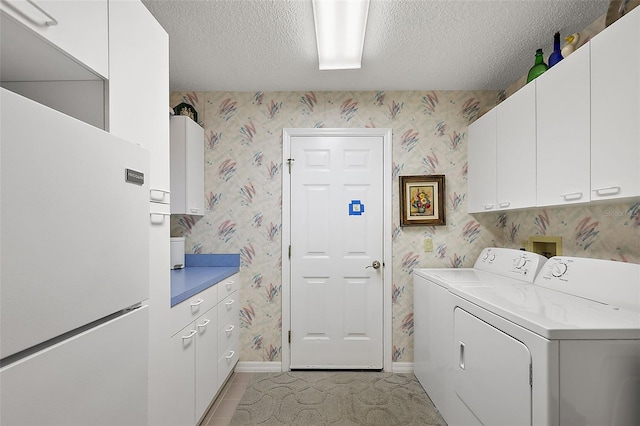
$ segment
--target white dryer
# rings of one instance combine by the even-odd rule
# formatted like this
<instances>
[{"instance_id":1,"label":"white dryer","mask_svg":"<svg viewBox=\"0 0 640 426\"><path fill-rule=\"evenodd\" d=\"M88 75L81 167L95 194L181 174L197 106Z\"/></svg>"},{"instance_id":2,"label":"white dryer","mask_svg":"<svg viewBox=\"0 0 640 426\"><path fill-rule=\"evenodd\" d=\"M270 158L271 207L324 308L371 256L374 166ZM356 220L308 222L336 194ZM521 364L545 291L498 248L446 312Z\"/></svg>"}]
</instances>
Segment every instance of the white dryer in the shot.
<instances>
[{"instance_id":1,"label":"white dryer","mask_svg":"<svg viewBox=\"0 0 640 426\"><path fill-rule=\"evenodd\" d=\"M414 372L419 381L445 420L449 422L452 417L452 405L455 401L452 379L454 365L452 358L454 305L453 298L449 291L452 286L461 285L474 286L497 285L508 285L522 282L531 283L547 259L537 254L514 249L498 248L485 248L476 260L473 268L446 268L414 269Z\"/></svg>"},{"instance_id":2,"label":"white dryer","mask_svg":"<svg viewBox=\"0 0 640 426\"><path fill-rule=\"evenodd\" d=\"M454 301L453 330L453 361L454 409L447 420L449 424L520 425L640 425L640 292L640 265L618 262L570 257L552 257L543 267L533 284L493 285L456 285L449 288Z\"/></svg>"}]
</instances>

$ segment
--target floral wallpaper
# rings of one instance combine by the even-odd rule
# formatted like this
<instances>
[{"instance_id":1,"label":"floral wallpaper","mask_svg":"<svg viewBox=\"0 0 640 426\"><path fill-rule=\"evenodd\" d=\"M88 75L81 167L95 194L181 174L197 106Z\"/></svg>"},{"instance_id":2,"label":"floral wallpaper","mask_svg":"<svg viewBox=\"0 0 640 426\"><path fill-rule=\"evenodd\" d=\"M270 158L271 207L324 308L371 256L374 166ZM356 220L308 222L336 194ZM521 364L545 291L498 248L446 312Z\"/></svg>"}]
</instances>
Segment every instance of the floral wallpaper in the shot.
<instances>
[{"instance_id":1,"label":"floral wallpaper","mask_svg":"<svg viewBox=\"0 0 640 426\"><path fill-rule=\"evenodd\" d=\"M281 245L282 163L282 129L286 127L384 127L393 129L393 284L393 361L413 362L413 327L412 270L419 267L470 267L485 246L519 247L531 235L562 236L564 255L600 258L640 263L640 201L468 215L466 202L468 125L504 98L504 93L490 91L308 92L176 92L171 94L171 107L185 101L194 106L205 132L205 194L206 212L203 217L172 216L172 236L185 236L187 253L240 253L241 361L281 361ZM446 178L446 226L399 227L398 175L444 174ZM424 238L433 239L433 252L426 253L422 250Z\"/></svg>"}]
</instances>

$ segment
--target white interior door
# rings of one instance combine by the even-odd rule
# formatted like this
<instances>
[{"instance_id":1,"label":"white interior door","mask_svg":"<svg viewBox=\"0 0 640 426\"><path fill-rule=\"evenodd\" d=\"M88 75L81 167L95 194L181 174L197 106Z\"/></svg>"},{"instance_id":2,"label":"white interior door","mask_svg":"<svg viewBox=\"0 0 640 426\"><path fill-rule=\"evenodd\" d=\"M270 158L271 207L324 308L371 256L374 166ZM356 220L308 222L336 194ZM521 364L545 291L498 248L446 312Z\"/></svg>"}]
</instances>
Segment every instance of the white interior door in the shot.
<instances>
[{"instance_id":1,"label":"white interior door","mask_svg":"<svg viewBox=\"0 0 640 426\"><path fill-rule=\"evenodd\" d=\"M291 136L290 143L291 170L290 181L290 257L291 333L290 344L291 368L361 369L383 369L383 325L384 275L383 271L384 217L384 138L380 136L325 135L313 136Z\"/></svg>"}]
</instances>

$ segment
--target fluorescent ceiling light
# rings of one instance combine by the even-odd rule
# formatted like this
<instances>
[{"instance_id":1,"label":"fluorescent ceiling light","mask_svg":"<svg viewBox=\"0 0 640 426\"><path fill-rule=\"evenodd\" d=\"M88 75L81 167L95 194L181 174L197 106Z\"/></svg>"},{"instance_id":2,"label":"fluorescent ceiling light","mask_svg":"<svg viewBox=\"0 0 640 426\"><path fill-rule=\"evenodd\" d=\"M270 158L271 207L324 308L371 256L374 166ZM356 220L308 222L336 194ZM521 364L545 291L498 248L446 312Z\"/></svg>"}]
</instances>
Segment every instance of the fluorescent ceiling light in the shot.
<instances>
[{"instance_id":1,"label":"fluorescent ceiling light","mask_svg":"<svg viewBox=\"0 0 640 426\"><path fill-rule=\"evenodd\" d=\"M361 63L369 4L369 0L312 0L313 5L315 26L320 70L347 69L356 69L361 68Z\"/></svg>"}]
</instances>

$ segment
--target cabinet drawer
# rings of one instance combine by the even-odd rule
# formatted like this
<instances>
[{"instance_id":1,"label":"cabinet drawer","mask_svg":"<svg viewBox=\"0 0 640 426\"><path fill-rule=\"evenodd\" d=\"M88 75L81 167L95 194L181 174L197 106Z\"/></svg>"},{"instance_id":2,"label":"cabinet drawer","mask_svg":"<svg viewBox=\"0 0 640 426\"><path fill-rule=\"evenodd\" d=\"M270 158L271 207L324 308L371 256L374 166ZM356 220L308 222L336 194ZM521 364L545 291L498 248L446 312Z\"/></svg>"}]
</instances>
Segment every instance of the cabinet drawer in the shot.
<instances>
[{"instance_id":1,"label":"cabinet drawer","mask_svg":"<svg viewBox=\"0 0 640 426\"><path fill-rule=\"evenodd\" d=\"M239 347L239 336L240 330L237 322L232 324L228 324L222 328L218 330L217 342L218 346L217 355L218 359L230 351L238 351Z\"/></svg>"},{"instance_id":2,"label":"cabinet drawer","mask_svg":"<svg viewBox=\"0 0 640 426\"><path fill-rule=\"evenodd\" d=\"M200 316L216 305L217 301L217 286L212 286L188 299L171 308L170 317L170 329L171 335L173 335L187 324L193 321Z\"/></svg>"},{"instance_id":3,"label":"cabinet drawer","mask_svg":"<svg viewBox=\"0 0 640 426\"><path fill-rule=\"evenodd\" d=\"M233 369L237 363L239 358L239 354L237 350L227 350L222 357L218 358L218 387L222 386Z\"/></svg>"},{"instance_id":4,"label":"cabinet drawer","mask_svg":"<svg viewBox=\"0 0 640 426\"><path fill-rule=\"evenodd\" d=\"M238 273L232 276L217 284L218 290L218 302L222 302L226 298L233 293L238 290Z\"/></svg>"},{"instance_id":5,"label":"cabinet drawer","mask_svg":"<svg viewBox=\"0 0 640 426\"><path fill-rule=\"evenodd\" d=\"M239 315L239 302L236 297L237 293L235 293L228 297L224 300L218 305L218 328L221 329L226 328L227 325L232 324L237 324Z\"/></svg>"},{"instance_id":6,"label":"cabinet drawer","mask_svg":"<svg viewBox=\"0 0 640 426\"><path fill-rule=\"evenodd\" d=\"M36 60L38 54L44 52L34 44L39 37L103 78L108 79L108 0L75 1L7 0L1 2L0 11L23 27L10 34L2 34L12 40L24 44L26 40L35 40L31 44L23 46L27 55L33 55L33 58L23 58ZM41 80L47 76L42 74L43 68L51 70L53 64L43 61L46 66L27 67L23 69L15 69L27 73L22 76L22 81ZM49 77L57 75L53 72ZM61 63L64 59L56 60ZM13 76L4 76L5 79Z\"/></svg>"}]
</instances>

